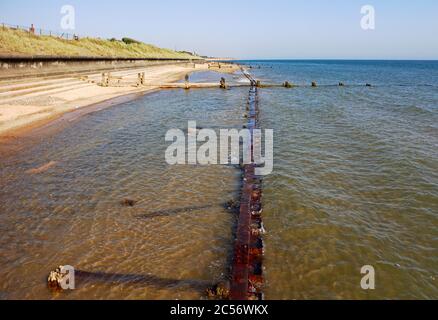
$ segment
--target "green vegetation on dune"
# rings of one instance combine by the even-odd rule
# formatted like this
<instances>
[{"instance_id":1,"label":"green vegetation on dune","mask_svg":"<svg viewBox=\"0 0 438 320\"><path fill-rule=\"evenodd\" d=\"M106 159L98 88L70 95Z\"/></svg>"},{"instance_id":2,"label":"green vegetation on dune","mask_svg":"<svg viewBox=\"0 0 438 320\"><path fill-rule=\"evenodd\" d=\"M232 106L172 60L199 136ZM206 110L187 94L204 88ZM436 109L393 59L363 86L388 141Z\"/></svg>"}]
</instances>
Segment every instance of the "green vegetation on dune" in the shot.
<instances>
[{"instance_id":1,"label":"green vegetation on dune","mask_svg":"<svg viewBox=\"0 0 438 320\"><path fill-rule=\"evenodd\" d=\"M92 38L84 38L77 40L67 40L49 36L41 36L32 34L26 31L0 27L0 54L35 55L62 56L90 56L103 57L136 58L194 58L195 56L185 53L177 52L172 50L159 48L155 46L139 42L125 37L123 42L115 39L108 40Z\"/></svg>"}]
</instances>

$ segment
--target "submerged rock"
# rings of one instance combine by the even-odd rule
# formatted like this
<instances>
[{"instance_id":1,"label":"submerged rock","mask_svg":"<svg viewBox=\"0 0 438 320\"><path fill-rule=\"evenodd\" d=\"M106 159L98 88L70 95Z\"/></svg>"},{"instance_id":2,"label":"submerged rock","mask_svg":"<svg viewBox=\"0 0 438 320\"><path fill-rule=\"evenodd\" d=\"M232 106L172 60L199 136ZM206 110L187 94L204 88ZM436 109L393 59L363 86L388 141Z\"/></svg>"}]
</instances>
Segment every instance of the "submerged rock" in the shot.
<instances>
[{"instance_id":1,"label":"submerged rock","mask_svg":"<svg viewBox=\"0 0 438 320\"><path fill-rule=\"evenodd\" d=\"M225 204L226 209L233 212L238 212L240 209L240 203L239 201L231 200Z\"/></svg>"},{"instance_id":2,"label":"submerged rock","mask_svg":"<svg viewBox=\"0 0 438 320\"><path fill-rule=\"evenodd\" d=\"M26 171L27 174L31 174L31 175L44 173L57 164L57 162L55 161L50 161L50 162L37 168L31 169Z\"/></svg>"},{"instance_id":3,"label":"submerged rock","mask_svg":"<svg viewBox=\"0 0 438 320\"><path fill-rule=\"evenodd\" d=\"M137 201L130 199L126 198L121 201L121 205L128 207L134 207L136 205Z\"/></svg>"}]
</instances>

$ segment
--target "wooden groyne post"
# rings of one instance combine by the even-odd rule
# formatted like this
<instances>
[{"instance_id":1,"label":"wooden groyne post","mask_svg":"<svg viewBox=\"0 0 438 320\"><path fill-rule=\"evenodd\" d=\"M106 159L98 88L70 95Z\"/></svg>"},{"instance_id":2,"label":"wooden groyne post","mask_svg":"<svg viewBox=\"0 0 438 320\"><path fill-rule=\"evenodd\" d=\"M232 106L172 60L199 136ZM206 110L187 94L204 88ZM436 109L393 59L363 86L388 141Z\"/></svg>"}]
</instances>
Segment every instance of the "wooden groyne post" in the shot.
<instances>
[{"instance_id":1,"label":"wooden groyne post","mask_svg":"<svg viewBox=\"0 0 438 320\"><path fill-rule=\"evenodd\" d=\"M263 300L262 287L264 281L262 263L264 248L262 236L264 231L261 214L262 210L261 200L262 194L261 178L255 175L255 170L256 166L253 153L254 147L252 142L250 148L251 148L252 162L244 166L243 171L243 182L237 231L232 266L232 270L230 290L230 300ZM258 118L259 111L258 104L258 91L257 82L248 74L244 74L250 79L251 83L248 102L248 123L247 127L251 133L257 128L259 123Z\"/></svg>"},{"instance_id":2,"label":"wooden groyne post","mask_svg":"<svg viewBox=\"0 0 438 320\"><path fill-rule=\"evenodd\" d=\"M141 72L143 73L138 73L137 86L140 86L145 84L145 72Z\"/></svg>"},{"instance_id":3,"label":"wooden groyne post","mask_svg":"<svg viewBox=\"0 0 438 320\"><path fill-rule=\"evenodd\" d=\"M220 88L223 89L227 89L226 80L223 76L220 81Z\"/></svg>"},{"instance_id":4,"label":"wooden groyne post","mask_svg":"<svg viewBox=\"0 0 438 320\"><path fill-rule=\"evenodd\" d=\"M108 87L109 85L110 77L110 73L102 73L102 78L101 85L105 87Z\"/></svg>"}]
</instances>

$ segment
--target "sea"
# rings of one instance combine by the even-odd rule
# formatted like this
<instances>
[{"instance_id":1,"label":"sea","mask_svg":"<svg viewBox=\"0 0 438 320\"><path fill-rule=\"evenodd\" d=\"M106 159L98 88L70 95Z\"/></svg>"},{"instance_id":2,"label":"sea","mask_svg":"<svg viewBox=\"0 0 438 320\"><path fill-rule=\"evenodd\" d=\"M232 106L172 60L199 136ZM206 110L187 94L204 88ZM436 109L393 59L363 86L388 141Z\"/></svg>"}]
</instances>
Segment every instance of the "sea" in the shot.
<instances>
[{"instance_id":1,"label":"sea","mask_svg":"<svg viewBox=\"0 0 438 320\"><path fill-rule=\"evenodd\" d=\"M169 129L187 130L188 121L195 121L200 128L240 130L244 124L249 89L245 86L231 86L248 81L241 73L225 76L230 89L161 90L82 117L43 139L28 137L27 147L17 152L0 155L0 299L205 299L207 287L229 278L237 220L236 213L229 210L229 204L239 200L242 176L241 167L233 165L169 165L164 158L170 143L164 139ZM438 61L263 60L237 61L265 86L259 88L260 128L274 130L274 171L263 178L263 219L265 227L264 290L265 299L438 299ZM75 279L75 290L54 293L47 288L47 275L60 265L70 265L89 276ZM191 82L218 81L223 76L213 71L191 74ZM364 268L373 271L373 288L363 286ZM278 86L286 81L296 85L291 88ZM136 201L134 206L126 206L125 199ZM49 164L44 170L33 170Z\"/></svg>"}]
</instances>

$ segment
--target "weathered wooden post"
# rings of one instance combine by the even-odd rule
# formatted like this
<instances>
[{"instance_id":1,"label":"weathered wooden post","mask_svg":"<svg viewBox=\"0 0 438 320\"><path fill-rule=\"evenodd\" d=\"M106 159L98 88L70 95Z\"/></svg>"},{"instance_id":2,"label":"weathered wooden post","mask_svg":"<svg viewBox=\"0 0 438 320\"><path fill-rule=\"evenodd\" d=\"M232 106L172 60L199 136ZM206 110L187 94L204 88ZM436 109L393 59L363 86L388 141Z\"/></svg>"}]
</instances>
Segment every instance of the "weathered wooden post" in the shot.
<instances>
[{"instance_id":1,"label":"weathered wooden post","mask_svg":"<svg viewBox=\"0 0 438 320\"><path fill-rule=\"evenodd\" d=\"M137 86L144 85L145 83L145 72L141 72L143 73L138 73L138 75Z\"/></svg>"},{"instance_id":2,"label":"weathered wooden post","mask_svg":"<svg viewBox=\"0 0 438 320\"><path fill-rule=\"evenodd\" d=\"M102 86L107 87L109 86L110 77L110 73L106 74L108 73L102 73Z\"/></svg>"},{"instance_id":3,"label":"weathered wooden post","mask_svg":"<svg viewBox=\"0 0 438 320\"><path fill-rule=\"evenodd\" d=\"M189 83L189 74L186 74L185 77L185 89L188 90L190 88Z\"/></svg>"},{"instance_id":4,"label":"weathered wooden post","mask_svg":"<svg viewBox=\"0 0 438 320\"><path fill-rule=\"evenodd\" d=\"M223 77L221 77L220 84L220 88L222 89L226 89L226 79Z\"/></svg>"}]
</instances>

